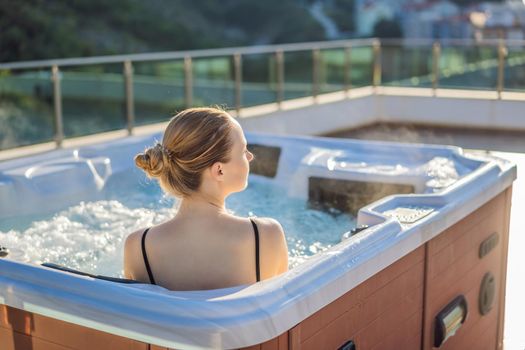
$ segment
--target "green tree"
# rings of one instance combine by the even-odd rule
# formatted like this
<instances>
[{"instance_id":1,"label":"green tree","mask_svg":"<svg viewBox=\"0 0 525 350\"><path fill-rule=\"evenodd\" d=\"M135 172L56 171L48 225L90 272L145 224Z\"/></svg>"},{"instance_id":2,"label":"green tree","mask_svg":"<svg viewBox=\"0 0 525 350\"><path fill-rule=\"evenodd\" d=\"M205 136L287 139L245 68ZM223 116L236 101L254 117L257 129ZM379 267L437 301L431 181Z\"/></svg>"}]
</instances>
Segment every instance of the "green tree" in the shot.
<instances>
[{"instance_id":1,"label":"green tree","mask_svg":"<svg viewBox=\"0 0 525 350\"><path fill-rule=\"evenodd\" d=\"M319 24L311 17L306 9L307 4L296 0L267 0L263 2L248 0L146 0L77 0L73 1L55 0L0 0L0 62L54 58L176 50L183 50L266 43L319 40L324 39L324 34Z\"/></svg>"},{"instance_id":2,"label":"green tree","mask_svg":"<svg viewBox=\"0 0 525 350\"><path fill-rule=\"evenodd\" d=\"M50 5L49 13L42 12L44 1L35 0L17 1L0 0L0 61L25 60L40 58L60 57L70 55L80 55L89 54L89 48L74 35L76 27L75 19L70 17L62 17L60 9Z\"/></svg>"}]
</instances>

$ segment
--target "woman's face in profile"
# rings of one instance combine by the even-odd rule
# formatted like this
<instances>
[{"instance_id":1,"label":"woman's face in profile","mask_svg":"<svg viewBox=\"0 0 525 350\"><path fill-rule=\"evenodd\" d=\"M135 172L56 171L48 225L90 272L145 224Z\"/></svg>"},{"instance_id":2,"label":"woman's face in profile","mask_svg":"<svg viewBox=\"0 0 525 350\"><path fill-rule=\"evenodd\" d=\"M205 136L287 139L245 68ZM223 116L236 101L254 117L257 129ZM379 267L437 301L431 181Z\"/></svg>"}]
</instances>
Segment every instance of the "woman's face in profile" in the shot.
<instances>
[{"instance_id":1,"label":"woman's face in profile","mask_svg":"<svg viewBox=\"0 0 525 350\"><path fill-rule=\"evenodd\" d=\"M243 190L247 187L247 183L249 172L249 163L253 158L253 154L247 150L247 142L241 127L236 121L232 120L233 126L230 136L232 139L233 143L230 156L230 161L224 164L225 185L227 188L228 192L238 192Z\"/></svg>"}]
</instances>

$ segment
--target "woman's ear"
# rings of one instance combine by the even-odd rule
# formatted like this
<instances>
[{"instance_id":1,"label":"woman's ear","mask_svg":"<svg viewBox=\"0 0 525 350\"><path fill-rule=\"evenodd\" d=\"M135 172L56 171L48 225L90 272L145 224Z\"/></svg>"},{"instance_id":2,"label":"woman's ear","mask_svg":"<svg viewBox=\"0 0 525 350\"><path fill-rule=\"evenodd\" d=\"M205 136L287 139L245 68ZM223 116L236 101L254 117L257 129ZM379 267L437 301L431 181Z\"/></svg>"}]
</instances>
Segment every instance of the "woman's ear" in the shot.
<instances>
[{"instance_id":1,"label":"woman's ear","mask_svg":"<svg viewBox=\"0 0 525 350\"><path fill-rule=\"evenodd\" d=\"M223 181L224 179L224 174L223 170L224 168L222 163L218 162L215 162L211 167L211 173L212 177L218 181Z\"/></svg>"}]
</instances>

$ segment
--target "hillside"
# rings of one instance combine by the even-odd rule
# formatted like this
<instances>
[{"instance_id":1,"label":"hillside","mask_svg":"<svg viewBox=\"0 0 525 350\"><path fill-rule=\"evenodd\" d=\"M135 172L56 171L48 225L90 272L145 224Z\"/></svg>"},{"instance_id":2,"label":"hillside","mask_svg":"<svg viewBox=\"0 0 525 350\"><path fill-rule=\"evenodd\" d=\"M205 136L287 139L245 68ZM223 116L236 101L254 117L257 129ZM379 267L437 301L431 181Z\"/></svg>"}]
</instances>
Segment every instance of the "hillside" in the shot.
<instances>
[{"instance_id":1,"label":"hillside","mask_svg":"<svg viewBox=\"0 0 525 350\"><path fill-rule=\"evenodd\" d=\"M113 1L97 0L28 0L20 1L0 0L0 62L66 57L71 57L219 47L242 45L324 40L324 33L320 26L309 14L304 4L295 0L267 0L263 2L247 0L195 0L117 0Z\"/></svg>"}]
</instances>

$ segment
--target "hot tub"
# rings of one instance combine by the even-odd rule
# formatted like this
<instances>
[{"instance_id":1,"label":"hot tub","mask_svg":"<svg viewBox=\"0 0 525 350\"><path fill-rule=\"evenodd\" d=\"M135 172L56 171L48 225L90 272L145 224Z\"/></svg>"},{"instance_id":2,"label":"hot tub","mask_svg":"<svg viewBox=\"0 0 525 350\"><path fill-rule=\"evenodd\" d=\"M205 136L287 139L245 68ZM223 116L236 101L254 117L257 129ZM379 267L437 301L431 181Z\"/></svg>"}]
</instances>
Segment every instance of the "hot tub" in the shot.
<instances>
[{"instance_id":1,"label":"hot tub","mask_svg":"<svg viewBox=\"0 0 525 350\"><path fill-rule=\"evenodd\" d=\"M312 206L325 206L355 214L360 232L351 234L352 226L340 232L341 241L308 258L283 275L252 285L218 290L185 292L169 291L157 286L121 283L65 272L23 261L15 256L0 259L0 302L2 306L0 341L7 349L20 348L141 349L178 348L323 349L410 349L431 348L437 344L444 348L496 348L502 345L506 265L511 186L516 174L516 166L486 154L467 154L455 147L369 142L310 137L282 137L259 134L246 134L248 141L260 162L253 164L254 177L277 186L291 198L302 198ZM155 134L126 138L76 149L65 149L0 163L0 219L5 222L56 210L83 201L96 200L109 179L116 178L133 169L132 156L162 136ZM442 320L447 327L444 338L438 333Z\"/></svg>"}]
</instances>

